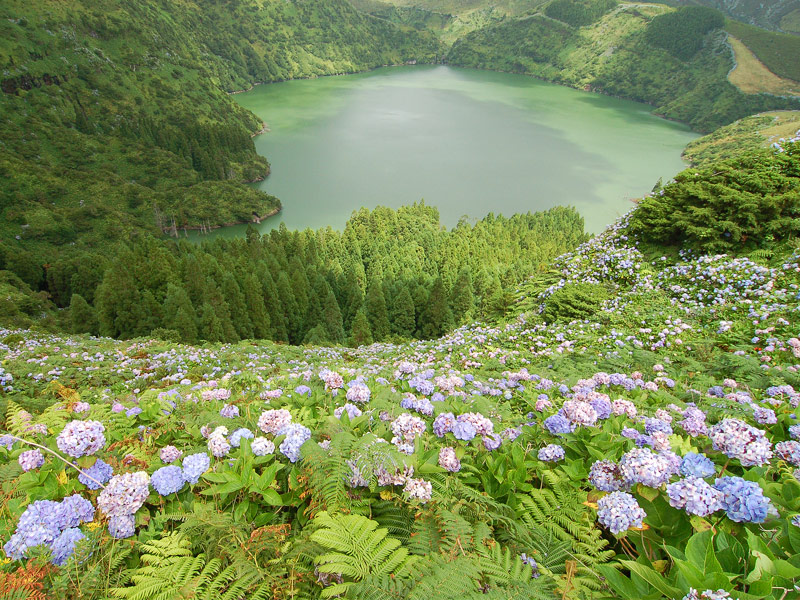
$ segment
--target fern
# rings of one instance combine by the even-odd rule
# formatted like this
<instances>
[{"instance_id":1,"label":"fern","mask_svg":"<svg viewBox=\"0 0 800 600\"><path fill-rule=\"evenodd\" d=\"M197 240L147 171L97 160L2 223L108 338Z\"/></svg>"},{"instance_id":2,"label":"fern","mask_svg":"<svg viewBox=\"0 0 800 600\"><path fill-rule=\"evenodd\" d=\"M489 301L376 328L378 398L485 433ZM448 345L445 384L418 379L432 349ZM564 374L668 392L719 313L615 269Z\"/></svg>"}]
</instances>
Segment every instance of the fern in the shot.
<instances>
[{"instance_id":1,"label":"fern","mask_svg":"<svg viewBox=\"0 0 800 600\"><path fill-rule=\"evenodd\" d=\"M377 529L378 523L360 515L330 515L323 510L314 518L314 524L321 527L312 533L311 539L330 551L314 559L321 573L336 574L356 580L360 580L370 575L379 575L401 574L413 564L413 557L408 557L408 552L397 539L389 537L386 529ZM322 597L330 597L344 592L352 582L345 582L327 587L322 593Z\"/></svg>"}]
</instances>

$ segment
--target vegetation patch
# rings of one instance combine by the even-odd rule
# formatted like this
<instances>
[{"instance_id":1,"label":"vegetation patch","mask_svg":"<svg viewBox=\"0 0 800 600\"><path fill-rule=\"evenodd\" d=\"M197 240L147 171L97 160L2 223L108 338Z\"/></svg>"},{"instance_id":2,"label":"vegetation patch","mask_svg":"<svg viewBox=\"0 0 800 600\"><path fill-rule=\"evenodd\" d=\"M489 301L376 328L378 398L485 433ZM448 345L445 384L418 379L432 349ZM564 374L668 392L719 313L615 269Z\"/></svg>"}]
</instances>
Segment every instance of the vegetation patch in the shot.
<instances>
[{"instance_id":1,"label":"vegetation patch","mask_svg":"<svg viewBox=\"0 0 800 600\"><path fill-rule=\"evenodd\" d=\"M800 82L800 63L797 59L800 54L800 36L772 32L756 27L730 20L725 25L725 30L742 42L769 70L780 77Z\"/></svg>"},{"instance_id":2,"label":"vegetation patch","mask_svg":"<svg viewBox=\"0 0 800 600\"><path fill-rule=\"evenodd\" d=\"M734 52L736 62L736 66L729 74L727 79L743 92L751 94L764 92L779 95L789 94L794 95L800 95L800 82L790 80L779 77L773 73L743 44L733 36L729 36L728 40Z\"/></svg>"}]
</instances>

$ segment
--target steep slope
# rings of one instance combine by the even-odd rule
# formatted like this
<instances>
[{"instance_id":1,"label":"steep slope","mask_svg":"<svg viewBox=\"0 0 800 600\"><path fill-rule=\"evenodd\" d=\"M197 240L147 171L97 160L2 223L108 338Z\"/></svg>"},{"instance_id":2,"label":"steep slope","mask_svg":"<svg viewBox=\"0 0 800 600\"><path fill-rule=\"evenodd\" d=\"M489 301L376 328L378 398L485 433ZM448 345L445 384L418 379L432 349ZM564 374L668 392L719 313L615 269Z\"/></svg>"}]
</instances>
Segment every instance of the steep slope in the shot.
<instances>
[{"instance_id":1,"label":"steep slope","mask_svg":"<svg viewBox=\"0 0 800 600\"><path fill-rule=\"evenodd\" d=\"M257 156L250 136L263 127L256 117L236 105L225 93L260 82L354 71L411 59L432 60L438 47L434 38L361 15L343 0L298 2L235 0L224 4L205 0L176 2L111 0L93 2L13 1L0 6L0 136L0 173L5 180L0 193L0 268L12 269L34 288L42 287L46 272L48 279L72 279L81 263L102 261L102 257L87 260L82 251L94 255L107 241L174 227L200 227L247 220L280 208L279 201L240 183L263 177L269 171L265 158Z\"/></svg>"}]
</instances>

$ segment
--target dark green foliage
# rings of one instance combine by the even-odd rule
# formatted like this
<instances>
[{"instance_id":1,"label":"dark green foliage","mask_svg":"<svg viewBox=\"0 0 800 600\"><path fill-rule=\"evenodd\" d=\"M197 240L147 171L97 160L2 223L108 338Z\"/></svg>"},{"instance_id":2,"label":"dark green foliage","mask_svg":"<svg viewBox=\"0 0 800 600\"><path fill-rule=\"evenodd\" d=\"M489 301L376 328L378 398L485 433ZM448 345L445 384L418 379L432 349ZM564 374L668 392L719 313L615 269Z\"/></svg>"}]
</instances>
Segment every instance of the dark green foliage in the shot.
<instances>
[{"instance_id":1,"label":"dark green foliage","mask_svg":"<svg viewBox=\"0 0 800 600\"><path fill-rule=\"evenodd\" d=\"M543 315L546 322L569 321L588 318L598 310L603 301L607 299L609 294L605 287L599 284L587 283L571 283L559 289L546 299Z\"/></svg>"},{"instance_id":2,"label":"dark green foliage","mask_svg":"<svg viewBox=\"0 0 800 600\"><path fill-rule=\"evenodd\" d=\"M369 321L364 310L360 309L356 314L352 322L350 342L352 346L368 345L373 343L373 339L370 327Z\"/></svg>"},{"instance_id":3,"label":"dark green foliage","mask_svg":"<svg viewBox=\"0 0 800 600\"><path fill-rule=\"evenodd\" d=\"M398 291L393 295L390 314L391 329L392 333L403 337L408 338L413 336L416 328L415 309L414 301L407 285L401 282L397 287Z\"/></svg>"},{"instance_id":4,"label":"dark green foliage","mask_svg":"<svg viewBox=\"0 0 800 600\"><path fill-rule=\"evenodd\" d=\"M99 326L96 313L93 307L91 307L81 295L76 293L72 295L71 301L69 307L69 311L72 333L87 333L96 335L99 331Z\"/></svg>"},{"instance_id":5,"label":"dark green foliage","mask_svg":"<svg viewBox=\"0 0 800 600\"><path fill-rule=\"evenodd\" d=\"M674 56L682 60L688 60L698 52L703 45L704 36L714 29L722 28L725 24L724 16L718 11L707 7L687 6L674 11L655 17L649 24L646 30L645 39L649 44L666 50Z\"/></svg>"},{"instance_id":6,"label":"dark green foliage","mask_svg":"<svg viewBox=\"0 0 800 600\"><path fill-rule=\"evenodd\" d=\"M646 242L694 248L706 252L739 252L749 249L764 248L781 241L800 235L800 154L796 152L777 153L767 150L719 163L703 169L688 169L682 172L659 193L643 199L631 218L630 231Z\"/></svg>"},{"instance_id":7,"label":"dark green foliage","mask_svg":"<svg viewBox=\"0 0 800 600\"><path fill-rule=\"evenodd\" d=\"M575 27L579 27L589 25L597 21L605 14L617 6L617 0L554 0L545 8L545 14L550 17L567 23Z\"/></svg>"},{"instance_id":8,"label":"dark green foliage","mask_svg":"<svg viewBox=\"0 0 800 600\"><path fill-rule=\"evenodd\" d=\"M744 43L768 69L777 75L800 82L800 60L796 57L800 56L800 36L771 32L735 21L728 21L725 26L726 31Z\"/></svg>"}]
</instances>

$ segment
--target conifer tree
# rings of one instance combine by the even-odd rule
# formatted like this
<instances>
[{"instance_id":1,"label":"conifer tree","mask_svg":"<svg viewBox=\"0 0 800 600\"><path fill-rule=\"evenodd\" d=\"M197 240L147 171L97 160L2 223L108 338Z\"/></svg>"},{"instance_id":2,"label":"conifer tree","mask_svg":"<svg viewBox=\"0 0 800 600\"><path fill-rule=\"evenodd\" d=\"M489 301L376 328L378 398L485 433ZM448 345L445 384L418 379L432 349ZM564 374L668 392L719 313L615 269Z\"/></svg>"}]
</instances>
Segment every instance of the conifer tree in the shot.
<instances>
[{"instance_id":1,"label":"conifer tree","mask_svg":"<svg viewBox=\"0 0 800 600\"><path fill-rule=\"evenodd\" d=\"M253 328L253 336L257 339L268 339L270 336L270 318L265 306L263 297L257 281L254 275L248 274L244 280L243 291L248 314L250 318Z\"/></svg>"},{"instance_id":2,"label":"conifer tree","mask_svg":"<svg viewBox=\"0 0 800 600\"><path fill-rule=\"evenodd\" d=\"M469 267L463 267L459 272L451 294L451 304L452 310L456 324L461 325L473 321L474 297L471 273Z\"/></svg>"},{"instance_id":3,"label":"conifer tree","mask_svg":"<svg viewBox=\"0 0 800 600\"><path fill-rule=\"evenodd\" d=\"M443 282L441 278L436 278L430 292L425 312L423 314L424 318L422 326L422 333L424 338L434 338L440 336L453 327L453 316L448 304L446 291Z\"/></svg>"},{"instance_id":4,"label":"conifer tree","mask_svg":"<svg viewBox=\"0 0 800 600\"><path fill-rule=\"evenodd\" d=\"M392 301L390 314L391 328L392 333L408 338L413 336L416 328L415 308L413 299L407 285L401 281L396 287L396 291Z\"/></svg>"},{"instance_id":5,"label":"conifer tree","mask_svg":"<svg viewBox=\"0 0 800 600\"><path fill-rule=\"evenodd\" d=\"M69 307L69 312L72 332L78 334L85 333L97 335L99 328L96 312L80 294L73 293Z\"/></svg>"},{"instance_id":6,"label":"conifer tree","mask_svg":"<svg viewBox=\"0 0 800 600\"><path fill-rule=\"evenodd\" d=\"M198 338L197 319L194 309L189 299L187 292L180 286L169 283L163 309L164 313L164 317L163 321L166 328L175 330L179 333L181 340L190 343L196 342Z\"/></svg>"},{"instance_id":7,"label":"conifer tree","mask_svg":"<svg viewBox=\"0 0 800 600\"><path fill-rule=\"evenodd\" d=\"M276 284L276 287L281 305L281 308L286 320L290 343L300 343L303 335L303 320L302 316L299 312L298 305L290 285L287 273L284 271L279 274Z\"/></svg>"},{"instance_id":8,"label":"conifer tree","mask_svg":"<svg viewBox=\"0 0 800 600\"><path fill-rule=\"evenodd\" d=\"M200 312L200 335L201 339L211 342L216 342L223 341L224 337L223 329L219 319L214 309L209 302L205 302L201 307Z\"/></svg>"},{"instance_id":9,"label":"conifer tree","mask_svg":"<svg viewBox=\"0 0 800 600\"><path fill-rule=\"evenodd\" d=\"M386 338L390 333L391 329L386 302L381 283L377 280L373 280L368 289L365 302L366 313L370 323L370 327L373 337L376 341L380 341Z\"/></svg>"},{"instance_id":10,"label":"conifer tree","mask_svg":"<svg viewBox=\"0 0 800 600\"><path fill-rule=\"evenodd\" d=\"M368 345L372 344L373 340L368 318L364 309L362 308L357 311L352 323L352 330L350 338L350 345L353 346Z\"/></svg>"},{"instance_id":11,"label":"conifer tree","mask_svg":"<svg viewBox=\"0 0 800 600\"><path fill-rule=\"evenodd\" d=\"M222 291L229 307L233 325L240 339L249 339L253 338L253 327L244 296L233 274L229 271L223 276L222 287Z\"/></svg>"},{"instance_id":12,"label":"conifer tree","mask_svg":"<svg viewBox=\"0 0 800 600\"><path fill-rule=\"evenodd\" d=\"M332 289L328 293L323 305L323 324L325 328L327 339L331 342L339 344L344 342L344 332L341 312Z\"/></svg>"}]
</instances>

